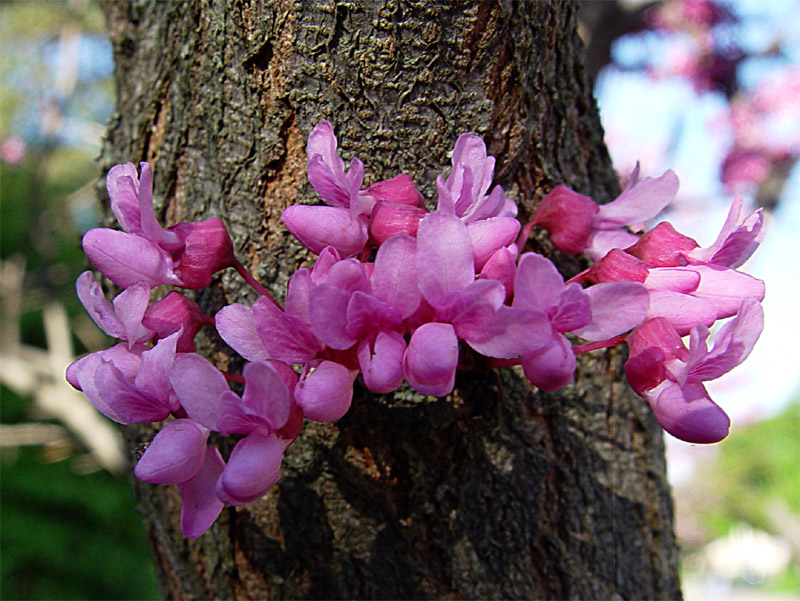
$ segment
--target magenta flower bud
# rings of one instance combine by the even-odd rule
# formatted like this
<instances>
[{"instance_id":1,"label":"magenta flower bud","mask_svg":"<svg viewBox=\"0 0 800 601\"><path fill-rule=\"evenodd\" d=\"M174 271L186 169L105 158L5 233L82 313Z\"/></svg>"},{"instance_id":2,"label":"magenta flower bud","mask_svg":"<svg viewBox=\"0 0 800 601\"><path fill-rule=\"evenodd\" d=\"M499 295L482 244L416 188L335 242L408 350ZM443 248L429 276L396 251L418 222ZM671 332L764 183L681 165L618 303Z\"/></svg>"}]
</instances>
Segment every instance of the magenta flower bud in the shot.
<instances>
[{"instance_id":1,"label":"magenta flower bud","mask_svg":"<svg viewBox=\"0 0 800 601\"><path fill-rule=\"evenodd\" d=\"M550 238L557 249L568 254L581 254L587 246L595 216L600 209L591 198L577 193L562 185L558 185L539 203L533 217L534 223L548 230Z\"/></svg>"},{"instance_id":2,"label":"magenta flower bud","mask_svg":"<svg viewBox=\"0 0 800 601\"><path fill-rule=\"evenodd\" d=\"M224 224L219 218L212 218L202 222L182 223L177 224L173 229L185 244L183 250L175 252L174 256L175 264L175 272L181 280L183 287L190 289L200 289L206 287L210 284L212 275L218 271L236 264L232 242Z\"/></svg>"},{"instance_id":3,"label":"magenta flower bud","mask_svg":"<svg viewBox=\"0 0 800 601\"><path fill-rule=\"evenodd\" d=\"M373 209L369 225L369 233L375 244L380 245L393 236L402 234L416 236L420 220L428 214L426 210L417 206L386 201L382 201L377 203Z\"/></svg>"},{"instance_id":4,"label":"magenta flower bud","mask_svg":"<svg viewBox=\"0 0 800 601\"><path fill-rule=\"evenodd\" d=\"M630 385L640 396L647 390L654 388L666 378L664 364L675 359L686 361L688 354L679 336L674 328L666 318L658 317L645 322L634 330L627 338L629 349L629 358L625 366L626 376Z\"/></svg>"},{"instance_id":5,"label":"magenta flower bud","mask_svg":"<svg viewBox=\"0 0 800 601\"><path fill-rule=\"evenodd\" d=\"M676 231L669 222L662 222L641 236L638 242L624 251L638 258L651 267L675 267L688 264L682 253L690 252L698 247L696 241Z\"/></svg>"},{"instance_id":6,"label":"magenta flower bud","mask_svg":"<svg viewBox=\"0 0 800 601\"><path fill-rule=\"evenodd\" d=\"M593 283L632 281L642 283L648 278L649 270L645 263L633 256L619 249L612 249L611 251L591 267L587 273L587 280Z\"/></svg>"},{"instance_id":7,"label":"magenta flower bud","mask_svg":"<svg viewBox=\"0 0 800 601\"><path fill-rule=\"evenodd\" d=\"M413 206L424 209L424 199L415 186L412 179L407 175L402 173L389 180L384 180L371 185L364 192L372 197L375 202L386 201L409 206Z\"/></svg>"},{"instance_id":8,"label":"magenta flower bud","mask_svg":"<svg viewBox=\"0 0 800 601\"><path fill-rule=\"evenodd\" d=\"M195 348L193 341L198 331L206 324L210 322L210 318L206 316L197 304L177 291L170 291L166 296L149 307L142 320L142 326L154 331L159 339L163 338L183 328L177 343L177 352L194 352Z\"/></svg>"}]
</instances>

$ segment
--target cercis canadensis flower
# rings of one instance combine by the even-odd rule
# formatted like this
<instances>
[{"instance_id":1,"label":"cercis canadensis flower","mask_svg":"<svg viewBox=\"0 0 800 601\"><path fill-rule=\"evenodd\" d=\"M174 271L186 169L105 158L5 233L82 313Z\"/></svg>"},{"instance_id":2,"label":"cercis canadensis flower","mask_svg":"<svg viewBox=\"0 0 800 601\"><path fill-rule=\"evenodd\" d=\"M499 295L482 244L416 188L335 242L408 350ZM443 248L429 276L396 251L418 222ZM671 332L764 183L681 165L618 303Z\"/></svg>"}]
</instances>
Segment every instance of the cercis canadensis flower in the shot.
<instances>
[{"instance_id":1,"label":"cercis canadensis flower","mask_svg":"<svg viewBox=\"0 0 800 601\"><path fill-rule=\"evenodd\" d=\"M140 176L132 163L113 167L106 178L112 209L124 231L97 228L84 235L84 250L101 273L123 290L110 302L89 271L78 277L77 295L100 328L121 343L77 360L67 369L67 381L84 392L97 409L118 423L165 422L135 467L134 474L145 482L176 485L184 502L180 525L186 536L197 537L208 529L226 505L243 505L257 500L278 482L283 454L301 433L305 419L326 423L344 417L352 406L356 380L374 394L389 394L406 384L421 394L442 397L454 390L459 370L518 365L533 385L548 392L571 384L578 354L627 342L631 350L625 372L633 389L650 403L661 425L672 435L693 442L715 442L728 434L729 418L708 396L702 382L721 376L747 357L761 330L764 283L738 270L764 237L762 214L743 215L741 200L736 200L716 242L706 249L665 222L647 231L644 226L675 197L679 181L671 171L657 178L638 178L638 166L626 191L606 206L560 185L544 198L524 229L516 218L517 206L493 180L495 162L478 136L463 133L455 144L450 172L436 179L437 199L426 202L409 176L403 173L364 187L365 165L356 157L345 167L331 123L322 121L308 139L308 179L325 206L295 205L283 211L284 224L317 259L290 276L283 305L273 298L235 258L230 238L220 218L163 228L154 217L151 166L142 162ZM220 308L212 319L183 294L173 289L151 305L151 288L166 284L189 289L205 288L218 270L233 266L260 295L252 305L234 303ZM566 281L551 260L524 247L534 226L547 228L555 247L567 253L585 253L595 261L590 268ZM214 327L225 342L246 361L241 374L224 372L195 352L195 336L205 326ZM214 446L220 435L238 437L229 455ZM707 350L711 324L729 318ZM244 385L241 395L229 388L229 381ZM680 337L690 335L688 349Z\"/></svg>"}]
</instances>

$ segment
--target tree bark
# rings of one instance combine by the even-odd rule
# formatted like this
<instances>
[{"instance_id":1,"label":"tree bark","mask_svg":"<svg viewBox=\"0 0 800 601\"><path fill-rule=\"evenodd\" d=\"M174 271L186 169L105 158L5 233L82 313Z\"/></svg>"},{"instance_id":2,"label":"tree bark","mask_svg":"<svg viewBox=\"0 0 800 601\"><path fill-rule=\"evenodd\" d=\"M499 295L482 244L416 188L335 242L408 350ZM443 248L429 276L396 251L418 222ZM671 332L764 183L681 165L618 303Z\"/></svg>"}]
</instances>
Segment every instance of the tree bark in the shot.
<instances>
[{"instance_id":1,"label":"tree bark","mask_svg":"<svg viewBox=\"0 0 800 601\"><path fill-rule=\"evenodd\" d=\"M279 215L289 204L318 202L305 176L305 139L316 122L328 118L334 125L345 161L357 155L366 163L366 184L406 172L429 199L435 198L434 177L449 168L448 152L462 131L480 134L497 160L496 180L520 206L522 221L553 184L566 183L605 202L618 193L595 106L583 72L574 5L555 0L546 2L401 0L297 2L275 0L105 1L115 58L119 108L109 128L101 159L104 170L119 162L145 160L154 165L156 206L167 223L219 216L228 224L240 259L280 299L290 274L313 259L283 228ZM256 504L226 509L210 531L195 541L183 539L178 526L180 501L174 488L135 483L165 598L547 598L556 599L679 598L678 563L661 433L647 404L629 391L624 381L621 349L580 356L575 384L553 394L533 389L518 369L461 372L452 396L429 399L406 388L393 395L374 395L357 384L351 411L335 424L307 423L302 436L288 449L279 484ZM233 272L222 275L196 298L211 315L227 302L253 302L253 295ZM242 362L212 332L201 351L222 368L238 369ZM575 273L581 262L555 254L539 237L529 247L553 258L565 274ZM130 449L152 437L151 428L128 428Z\"/></svg>"}]
</instances>

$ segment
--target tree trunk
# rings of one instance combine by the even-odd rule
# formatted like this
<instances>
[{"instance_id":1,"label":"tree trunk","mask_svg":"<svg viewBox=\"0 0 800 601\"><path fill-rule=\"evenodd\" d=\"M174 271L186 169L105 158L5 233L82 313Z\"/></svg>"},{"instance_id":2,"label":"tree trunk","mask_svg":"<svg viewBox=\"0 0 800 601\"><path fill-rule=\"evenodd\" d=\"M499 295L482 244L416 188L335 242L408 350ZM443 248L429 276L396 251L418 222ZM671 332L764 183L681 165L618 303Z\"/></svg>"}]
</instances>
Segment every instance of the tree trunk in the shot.
<instances>
[{"instance_id":1,"label":"tree trunk","mask_svg":"<svg viewBox=\"0 0 800 601\"><path fill-rule=\"evenodd\" d=\"M313 259L285 230L279 216L289 204L318 202L305 176L305 140L313 125L324 118L333 122L345 160L358 155L366 164L365 185L405 171L429 199L435 198L434 176L449 170L448 152L462 131L480 134L497 161L496 180L520 206L522 221L553 184L565 183L606 202L618 192L595 106L581 66L574 5L555 0L547 2L402 0L295 2L275 0L105 1L115 57L119 110L110 125L102 157L103 169L120 162L146 160L154 165L156 206L167 223L219 216L228 224L240 259L280 298L292 271ZM308 423L301 437L288 449L279 484L256 504L226 509L211 531L194 541L183 538L178 528L179 499L174 488L135 483L165 598L551 598L562 599L679 598L678 563L661 433L647 404L628 390L622 371L623 351L612 350L579 357L575 384L553 394L533 389L518 369L461 372L452 396L429 399L406 388L393 395L374 395L358 385L350 412L336 423ZM231 270L196 298L211 315L226 302L253 302L254 296ZM202 352L223 368L242 364L217 336L208 335ZM577 260L556 256L541 238L529 246L552 257L566 275L581 267ZM131 449L153 436L146 426L128 428Z\"/></svg>"}]
</instances>

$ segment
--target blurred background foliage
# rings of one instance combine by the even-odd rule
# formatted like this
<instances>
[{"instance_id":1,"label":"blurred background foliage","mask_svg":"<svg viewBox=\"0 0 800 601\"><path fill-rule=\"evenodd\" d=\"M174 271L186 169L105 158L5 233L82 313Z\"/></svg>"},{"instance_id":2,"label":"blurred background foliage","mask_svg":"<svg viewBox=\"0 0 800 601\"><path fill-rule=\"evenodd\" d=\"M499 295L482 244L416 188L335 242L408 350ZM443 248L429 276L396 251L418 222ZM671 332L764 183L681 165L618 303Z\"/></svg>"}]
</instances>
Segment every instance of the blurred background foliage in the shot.
<instances>
[{"instance_id":1,"label":"blurred background foliage","mask_svg":"<svg viewBox=\"0 0 800 601\"><path fill-rule=\"evenodd\" d=\"M85 0L17 1L0 1L0 259L2 263L0 350L0 599L152 599L158 596L144 533L125 472L126 460L116 427L87 409L86 399L65 385L62 369L76 356L108 346L108 342L87 316L74 294L74 280L88 265L79 245L81 234L101 221L95 192L101 178L96 163L104 124L114 112L111 52L100 7ZM687 592L687 598L731 598L734 586L744 587L762 600L769 590L800 595L800 398L781 413L749 425L736 422L731 436L699 459L693 455L691 474L676 481L677 530L684 550L686 578L702 579L701 597ZM724 25L729 28L732 5L694 0L671 0L667 2L590 2L586 6L601 7L625 27L608 29L608 15L584 26L608 47L608 56L598 51L591 71L596 75L612 61L610 49L617 38L665 27L668 18L708 14L708 4L725 7ZM724 103L733 96L729 72L723 90L715 92ZM672 11L653 21L652 5ZM780 178L778 189L784 189L783 171L772 171L771 178ZM689 74L696 77L707 73L695 68ZM764 180L748 182L763 190Z\"/></svg>"},{"instance_id":2,"label":"blurred background foliage","mask_svg":"<svg viewBox=\"0 0 800 601\"><path fill-rule=\"evenodd\" d=\"M0 415L0 595L4 599L156 599L158 594L143 527L124 470L118 432L108 422L102 436L86 431L92 426L60 418L79 399L70 395L61 375L53 373L67 358L52 361L52 347L72 347L74 355L105 346L104 336L87 318L74 293L74 280L88 265L79 245L82 232L98 224L99 214L94 187L99 175L96 163L104 123L114 111L111 52L101 11L95 3L70 1L4 2L0 6L0 248L2 264L2 358ZM58 328L46 315L66 315L70 328ZM93 452L103 440L105 456ZM76 405L77 416L85 406Z\"/></svg>"}]
</instances>

